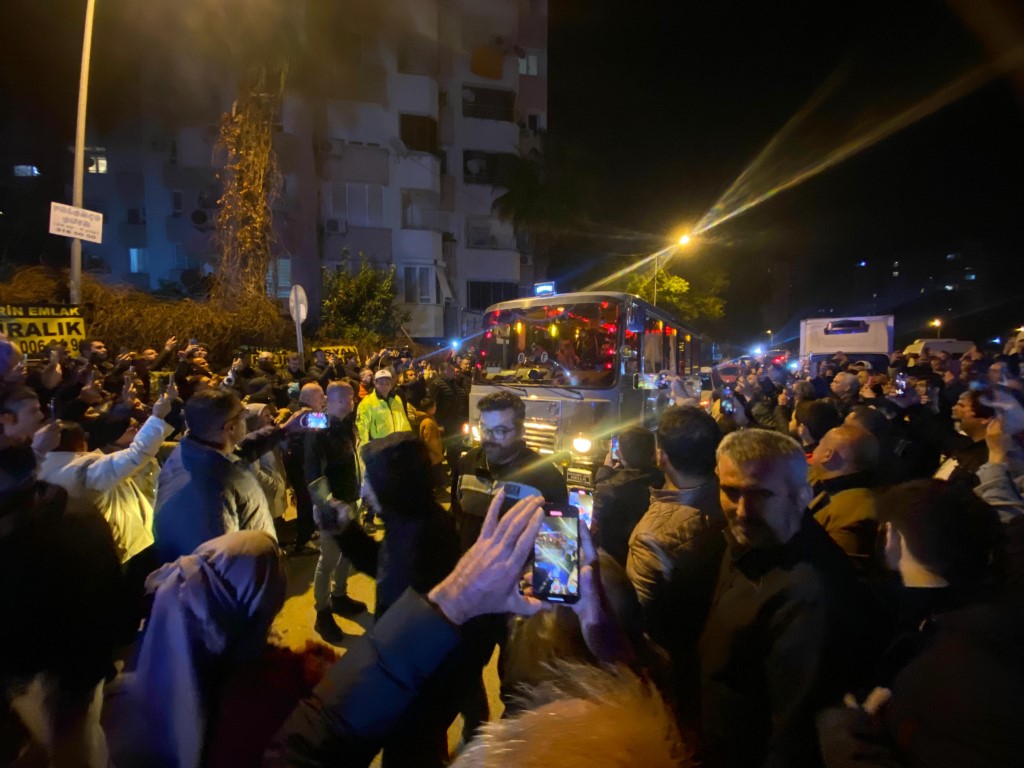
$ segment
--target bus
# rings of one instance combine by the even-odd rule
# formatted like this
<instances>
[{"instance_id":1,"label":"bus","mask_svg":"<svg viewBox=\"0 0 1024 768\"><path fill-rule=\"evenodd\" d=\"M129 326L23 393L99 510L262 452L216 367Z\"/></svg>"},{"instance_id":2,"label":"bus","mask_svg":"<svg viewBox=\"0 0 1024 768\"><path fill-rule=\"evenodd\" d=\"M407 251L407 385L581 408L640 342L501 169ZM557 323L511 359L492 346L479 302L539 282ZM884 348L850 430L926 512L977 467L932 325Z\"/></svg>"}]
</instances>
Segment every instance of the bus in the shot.
<instances>
[{"instance_id":1,"label":"bus","mask_svg":"<svg viewBox=\"0 0 1024 768\"><path fill-rule=\"evenodd\" d=\"M590 495L596 470L603 462L613 437L625 426L640 424L654 430L663 409L672 403L671 378L693 381L710 361L711 339L634 295L617 292L585 292L536 296L497 303L484 312L482 330L477 340L477 368L470 394L470 421L465 428L471 444L479 444L477 403L484 396L497 391L510 391L521 396L526 406L525 443L561 467L571 491Z\"/></svg>"}]
</instances>

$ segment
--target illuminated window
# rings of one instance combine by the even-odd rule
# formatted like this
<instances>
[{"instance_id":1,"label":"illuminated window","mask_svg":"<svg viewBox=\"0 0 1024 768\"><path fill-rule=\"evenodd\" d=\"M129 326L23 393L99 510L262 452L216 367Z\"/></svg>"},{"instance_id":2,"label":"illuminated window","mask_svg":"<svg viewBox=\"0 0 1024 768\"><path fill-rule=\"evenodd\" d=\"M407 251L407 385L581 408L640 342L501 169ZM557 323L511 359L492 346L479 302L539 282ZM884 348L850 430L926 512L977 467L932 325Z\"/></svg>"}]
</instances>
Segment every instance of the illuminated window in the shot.
<instances>
[{"instance_id":1,"label":"illuminated window","mask_svg":"<svg viewBox=\"0 0 1024 768\"><path fill-rule=\"evenodd\" d=\"M148 254L146 248L129 248L130 266L131 273L142 273L148 271Z\"/></svg>"},{"instance_id":2,"label":"illuminated window","mask_svg":"<svg viewBox=\"0 0 1024 768\"><path fill-rule=\"evenodd\" d=\"M41 175L37 166L31 165L13 165L13 175L16 177L37 177Z\"/></svg>"},{"instance_id":3,"label":"illuminated window","mask_svg":"<svg viewBox=\"0 0 1024 768\"><path fill-rule=\"evenodd\" d=\"M103 155L88 155L85 161L86 170L91 174L106 174L108 170L107 158Z\"/></svg>"}]
</instances>

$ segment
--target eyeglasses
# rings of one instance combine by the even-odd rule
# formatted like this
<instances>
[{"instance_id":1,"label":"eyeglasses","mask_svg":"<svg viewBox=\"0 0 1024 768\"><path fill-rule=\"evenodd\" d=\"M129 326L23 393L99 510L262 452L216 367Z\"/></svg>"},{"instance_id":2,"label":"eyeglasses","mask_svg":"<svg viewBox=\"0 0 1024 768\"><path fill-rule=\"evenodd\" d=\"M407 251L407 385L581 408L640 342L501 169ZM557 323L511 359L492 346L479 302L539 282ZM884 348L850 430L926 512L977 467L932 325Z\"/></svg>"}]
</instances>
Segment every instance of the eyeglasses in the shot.
<instances>
[{"instance_id":1,"label":"eyeglasses","mask_svg":"<svg viewBox=\"0 0 1024 768\"><path fill-rule=\"evenodd\" d=\"M504 440L511 434L515 433L516 429L502 426L490 428L480 425L479 429L481 436L485 438L492 437L499 440Z\"/></svg>"}]
</instances>

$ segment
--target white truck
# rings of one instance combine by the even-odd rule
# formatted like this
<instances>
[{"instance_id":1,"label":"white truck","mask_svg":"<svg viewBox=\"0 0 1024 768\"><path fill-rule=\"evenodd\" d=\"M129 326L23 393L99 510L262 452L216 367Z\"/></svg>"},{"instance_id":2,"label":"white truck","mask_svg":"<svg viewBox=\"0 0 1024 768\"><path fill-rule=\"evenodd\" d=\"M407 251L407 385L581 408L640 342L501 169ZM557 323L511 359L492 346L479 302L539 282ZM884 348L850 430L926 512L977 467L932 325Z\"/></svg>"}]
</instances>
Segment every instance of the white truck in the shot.
<instances>
[{"instance_id":1,"label":"white truck","mask_svg":"<svg viewBox=\"0 0 1024 768\"><path fill-rule=\"evenodd\" d=\"M894 315L878 315L874 316L857 316L841 318L809 318L801 321L800 332L800 360L809 364L812 373L817 371L817 366L840 352L844 353L852 363L863 360L869 362L874 370L886 371L894 342Z\"/></svg>"}]
</instances>

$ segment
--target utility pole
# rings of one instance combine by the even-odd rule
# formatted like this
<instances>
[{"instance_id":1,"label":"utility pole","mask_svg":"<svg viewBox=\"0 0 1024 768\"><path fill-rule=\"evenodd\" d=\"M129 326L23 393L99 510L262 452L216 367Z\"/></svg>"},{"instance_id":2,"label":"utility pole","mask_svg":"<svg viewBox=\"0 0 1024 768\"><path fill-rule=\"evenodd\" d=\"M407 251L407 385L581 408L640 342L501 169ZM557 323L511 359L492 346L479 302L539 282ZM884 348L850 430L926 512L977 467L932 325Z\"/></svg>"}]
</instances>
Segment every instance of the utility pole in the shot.
<instances>
[{"instance_id":1,"label":"utility pole","mask_svg":"<svg viewBox=\"0 0 1024 768\"><path fill-rule=\"evenodd\" d=\"M95 5L95 0L87 0L83 41L76 128L72 205L81 209L83 202L84 174L84 160L89 73L90 69L92 36ZM82 248L80 239L73 238L71 244L70 277L70 300L73 305L81 304L81 258Z\"/></svg>"}]
</instances>

